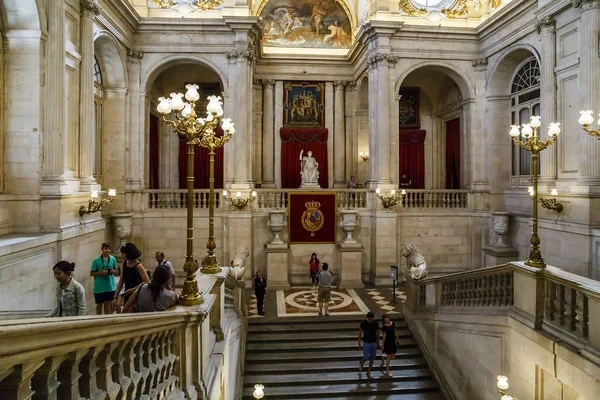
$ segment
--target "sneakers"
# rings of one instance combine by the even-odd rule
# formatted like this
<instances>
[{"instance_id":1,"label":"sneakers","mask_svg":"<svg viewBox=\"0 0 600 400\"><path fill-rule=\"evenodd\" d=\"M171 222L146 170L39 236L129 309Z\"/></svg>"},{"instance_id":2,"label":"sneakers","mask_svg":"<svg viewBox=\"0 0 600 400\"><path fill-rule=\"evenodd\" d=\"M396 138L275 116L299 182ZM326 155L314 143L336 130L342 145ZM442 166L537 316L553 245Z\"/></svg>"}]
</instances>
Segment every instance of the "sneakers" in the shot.
<instances>
[{"instance_id":1,"label":"sneakers","mask_svg":"<svg viewBox=\"0 0 600 400\"><path fill-rule=\"evenodd\" d=\"M323 315L321 311L319 311L318 315L321 316Z\"/></svg>"},{"instance_id":2,"label":"sneakers","mask_svg":"<svg viewBox=\"0 0 600 400\"><path fill-rule=\"evenodd\" d=\"M327 311L327 313L325 313L325 316L329 316L330 315Z\"/></svg>"}]
</instances>

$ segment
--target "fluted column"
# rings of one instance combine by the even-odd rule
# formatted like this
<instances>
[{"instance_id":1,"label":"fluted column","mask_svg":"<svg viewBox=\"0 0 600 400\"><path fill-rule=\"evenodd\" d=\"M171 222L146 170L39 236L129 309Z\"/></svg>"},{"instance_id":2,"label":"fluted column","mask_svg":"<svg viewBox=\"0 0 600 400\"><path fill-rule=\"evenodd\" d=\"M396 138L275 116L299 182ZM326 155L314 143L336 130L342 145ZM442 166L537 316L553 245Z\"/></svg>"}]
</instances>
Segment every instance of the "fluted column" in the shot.
<instances>
[{"instance_id":1,"label":"fluted column","mask_svg":"<svg viewBox=\"0 0 600 400\"><path fill-rule=\"evenodd\" d=\"M356 136L358 122L355 116L354 106L356 95L356 81L350 81L346 87L345 94L345 124L346 128L345 135L346 144L345 149L345 158L346 174L348 178L353 175L357 175L358 173L356 165L359 152Z\"/></svg>"},{"instance_id":2,"label":"fluted column","mask_svg":"<svg viewBox=\"0 0 600 400\"><path fill-rule=\"evenodd\" d=\"M556 118L556 96L557 96L555 71L556 63L556 39L555 22L552 17L546 17L537 23L536 28L541 37L540 92L541 109L540 111L542 124L541 131L543 135L547 131L546 128L550 122L555 122ZM552 146L541 153L541 168L540 175L542 184L552 184L557 176L557 146Z\"/></svg>"},{"instance_id":3,"label":"fluted column","mask_svg":"<svg viewBox=\"0 0 600 400\"><path fill-rule=\"evenodd\" d=\"M588 109L600 113L600 69L600 58L598 52L598 38L600 34L600 0L581 0L581 19L579 24L580 40L581 45L579 49L580 54L579 81L580 105L582 109ZM579 164L579 174L584 185L600 185L600 147L598 140L580 131L579 141L580 149ZM572 110L575 114L578 110Z\"/></svg>"},{"instance_id":4,"label":"fluted column","mask_svg":"<svg viewBox=\"0 0 600 400\"><path fill-rule=\"evenodd\" d=\"M125 190L130 191L141 190L141 175L143 160L140 160L140 145L143 141L145 129L145 122L147 115L145 115L145 95L139 86L141 70L141 61L143 57L143 51L134 49L128 49L127 54L128 55L127 64L130 91L129 104L129 134L125 134L125 148L130 150L125 152ZM126 193L125 207L128 211L133 209L134 203L132 195Z\"/></svg>"},{"instance_id":5,"label":"fluted column","mask_svg":"<svg viewBox=\"0 0 600 400\"><path fill-rule=\"evenodd\" d=\"M262 79L263 89L263 117L262 132L263 138L262 143L263 147L262 156L262 188L266 187L271 188L275 187L274 170L274 140L275 136L274 129L274 88L275 80L271 79Z\"/></svg>"},{"instance_id":6,"label":"fluted column","mask_svg":"<svg viewBox=\"0 0 600 400\"><path fill-rule=\"evenodd\" d=\"M100 9L97 0L80 0L81 14L81 25L80 48L81 56L80 81L80 128L79 175L82 180L82 185L91 185L96 183L93 175L94 149L94 79L94 57L93 26L95 17L99 14ZM82 186L81 191L87 191Z\"/></svg>"},{"instance_id":7,"label":"fluted column","mask_svg":"<svg viewBox=\"0 0 600 400\"><path fill-rule=\"evenodd\" d=\"M345 121L344 114L345 110L344 103L344 90L347 82L343 81L333 81L334 91L334 163L333 167L334 187L345 187L345 153L346 149L345 142Z\"/></svg>"},{"instance_id":8,"label":"fluted column","mask_svg":"<svg viewBox=\"0 0 600 400\"><path fill-rule=\"evenodd\" d=\"M48 23L48 29L46 53L47 54L45 84L46 101L45 114L45 127L43 137L43 149L42 194L59 193L58 182L63 180L65 165L65 37L65 1L52 1L47 3Z\"/></svg>"},{"instance_id":9,"label":"fluted column","mask_svg":"<svg viewBox=\"0 0 600 400\"><path fill-rule=\"evenodd\" d=\"M252 166L251 154L253 154L252 121L250 117L252 114L252 96L249 96L252 86L252 76L253 66L256 60L256 55L253 49L246 50L233 50L226 53L227 58L229 62L229 81L235 83L231 86L230 91L235 109L230 110L232 119L235 124L235 133L232 139L230 154L235 154L234 172L232 188L249 188L252 184Z\"/></svg>"},{"instance_id":10,"label":"fluted column","mask_svg":"<svg viewBox=\"0 0 600 400\"><path fill-rule=\"evenodd\" d=\"M391 112L390 89L394 87L394 83L390 81L390 73L389 69L397 63L399 57L384 53L375 53L370 55L367 61L368 66L369 88L369 147L370 151L369 172L369 183L371 187L375 187L379 185L391 185L390 157L391 147L391 126L390 122Z\"/></svg>"}]
</instances>

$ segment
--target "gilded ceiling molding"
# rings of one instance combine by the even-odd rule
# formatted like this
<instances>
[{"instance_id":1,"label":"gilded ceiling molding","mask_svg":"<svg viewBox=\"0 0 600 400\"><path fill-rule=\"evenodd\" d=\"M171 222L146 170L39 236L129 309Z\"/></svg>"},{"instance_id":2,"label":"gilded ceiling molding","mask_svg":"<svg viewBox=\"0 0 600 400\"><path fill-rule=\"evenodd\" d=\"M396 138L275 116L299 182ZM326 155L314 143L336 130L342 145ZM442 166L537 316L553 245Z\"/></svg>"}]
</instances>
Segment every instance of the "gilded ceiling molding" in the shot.
<instances>
[{"instance_id":1,"label":"gilded ceiling molding","mask_svg":"<svg viewBox=\"0 0 600 400\"><path fill-rule=\"evenodd\" d=\"M195 0L187 3L194 9L198 9L204 11L213 9L221 5L221 0ZM170 9L175 7L179 5L180 1L168 0L152 0L153 4L158 6L163 9Z\"/></svg>"},{"instance_id":2,"label":"gilded ceiling molding","mask_svg":"<svg viewBox=\"0 0 600 400\"><path fill-rule=\"evenodd\" d=\"M502 0L490 0L490 4L492 8L497 8L502 4Z\"/></svg>"},{"instance_id":3,"label":"gilded ceiling molding","mask_svg":"<svg viewBox=\"0 0 600 400\"><path fill-rule=\"evenodd\" d=\"M400 0L399 3L400 8L403 12L412 17L418 17L428 14L427 10L423 8L419 9L414 6L411 2L410 0Z\"/></svg>"},{"instance_id":4,"label":"gilded ceiling molding","mask_svg":"<svg viewBox=\"0 0 600 400\"><path fill-rule=\"evenodd\" d=\"M450 19L454 19L462 17L467 15L468 13L467 9L466 0L460 0L456 2L454 6L449 9L443 8L441 11L446 17Z\"/></svg>"}]
</instances>

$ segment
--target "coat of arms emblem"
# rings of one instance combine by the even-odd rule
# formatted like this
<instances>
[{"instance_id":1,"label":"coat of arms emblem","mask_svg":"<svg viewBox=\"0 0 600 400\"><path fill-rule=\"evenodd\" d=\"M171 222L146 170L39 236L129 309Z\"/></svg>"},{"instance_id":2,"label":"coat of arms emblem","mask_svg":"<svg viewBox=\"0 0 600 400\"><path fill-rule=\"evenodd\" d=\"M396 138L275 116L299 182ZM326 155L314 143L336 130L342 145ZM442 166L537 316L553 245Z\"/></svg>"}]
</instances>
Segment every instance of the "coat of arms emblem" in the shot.
<instances>
[{"instance_id":1,"label":"coat of arms emblem","mask_svg":"<svg viewBox=\"0 0 600 400\"><path fill-rule=\"evenodd\" d=\"M322 228L324 224L324 214L318 209L321 205L320 202L306 202L305 205L306 208L301 217L301 221L302 225L307 231L311 232L311 236L314 237L315 236L315 232Z\"/></svg>"}]
</instances>

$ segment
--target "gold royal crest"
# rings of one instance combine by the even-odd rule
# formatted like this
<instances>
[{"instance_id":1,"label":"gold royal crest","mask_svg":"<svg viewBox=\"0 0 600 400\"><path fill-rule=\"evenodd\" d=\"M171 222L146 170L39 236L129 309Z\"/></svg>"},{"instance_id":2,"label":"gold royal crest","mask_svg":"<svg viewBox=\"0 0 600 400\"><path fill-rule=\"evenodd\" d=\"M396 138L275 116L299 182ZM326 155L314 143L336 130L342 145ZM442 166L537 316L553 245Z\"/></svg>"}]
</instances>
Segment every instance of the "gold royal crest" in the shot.
<instances>
[{"instance_id":1,"label":"gold royal crest","mask_svg":"<svg viewBox=\"0 0 600 400\"><path fill-rule=\"evenodd\" d=\"M320 202L306 202L305 205L306 209L303 213L301 217L301 221L302 225L307 231L311 232L311 237L315 236L315 232L321 229L324 224L324 217L323 213L319 210Z\"/></svg>"}]
</instances>

